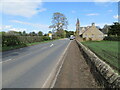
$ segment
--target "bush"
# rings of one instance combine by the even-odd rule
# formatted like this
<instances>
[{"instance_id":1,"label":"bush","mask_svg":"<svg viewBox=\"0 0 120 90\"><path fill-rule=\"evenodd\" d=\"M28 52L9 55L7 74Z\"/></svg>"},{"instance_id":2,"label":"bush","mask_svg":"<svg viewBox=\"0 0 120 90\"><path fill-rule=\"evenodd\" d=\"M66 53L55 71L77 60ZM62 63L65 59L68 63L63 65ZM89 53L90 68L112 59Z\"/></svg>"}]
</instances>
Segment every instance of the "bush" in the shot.
<instances>
[{"instance_id":1,"label":"bush","mask_svg":"<svg viewBox=\"0 0 120 90\"><path fill-rule=\"evenodd\" d=\"M120 36L114 37L116 36L108 36L106 37L102 40L113 41L120 41Z\"/></svg>"},{"instance_id":2,"label":"bush","mask_svg":"<svg viewBox=\"0 0 120 90\"><path fill-rule=\"evenodd\" d=\"M2 35L2 47L9 46L16 46L17 45L24 46L29 43L39 42L44 41L50 40L51 39L47 36L22 36L8 35Z\"/></svg>"},{"instance_id":3,"label":"bush","mask_svg":"<svg viewBox=\"0 0 120 90\"><path fill-rule=\"evenodd\" d=\"M25 43L22 43L16 36L12 35L2 35L2 44L3 48L5 46L12 46L21 45L25 45Z\"/></svg>"},{"instance_id":4,"label":"bush","mask_svg":"<svg viewBox=\"0 0 120 90\"><path fill-rule=\"evenodd\" d=\"M50 37L46 36L42 36L42 40L45 41L50 40Z\"/></svg>"}]
</instances>

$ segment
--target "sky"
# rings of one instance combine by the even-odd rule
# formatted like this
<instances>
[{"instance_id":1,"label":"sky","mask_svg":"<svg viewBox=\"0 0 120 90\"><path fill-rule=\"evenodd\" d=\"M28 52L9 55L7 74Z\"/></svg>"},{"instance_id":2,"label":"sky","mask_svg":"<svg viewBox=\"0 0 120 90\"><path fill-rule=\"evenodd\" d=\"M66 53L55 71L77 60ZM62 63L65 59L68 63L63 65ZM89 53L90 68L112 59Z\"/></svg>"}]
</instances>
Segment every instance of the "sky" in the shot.
<instances>
[{"instance_id":1,"label":"sky","mask_svg":"<svg viewBox=\"0 0 120 90\"><path fill-rule=\"evenodd\" d=\"M0 30L3 31L24 31L28 32L28 33L33 31L37 33L38 31L42 31L44 34L47 33L53 29L48 28L48 27L53 24L51 23L52 21L53 13L58 12L59 12L65 15L68 21L69 25L67 30L70 31L75 31L76 27L75 27L77 19L77 17L80 21L80 25L81 27L86 26L90 26L93 22L97 25L95 26L100 26L102 29L105 24L111 25L113 22L117 22L118 20L118 2L110 2L107 0L107 2L100 2L100 0L97 1L97 0L90 2L44 2L40 0L18 0L5 0L0 3Z\"/></svg>"}]
</instances>

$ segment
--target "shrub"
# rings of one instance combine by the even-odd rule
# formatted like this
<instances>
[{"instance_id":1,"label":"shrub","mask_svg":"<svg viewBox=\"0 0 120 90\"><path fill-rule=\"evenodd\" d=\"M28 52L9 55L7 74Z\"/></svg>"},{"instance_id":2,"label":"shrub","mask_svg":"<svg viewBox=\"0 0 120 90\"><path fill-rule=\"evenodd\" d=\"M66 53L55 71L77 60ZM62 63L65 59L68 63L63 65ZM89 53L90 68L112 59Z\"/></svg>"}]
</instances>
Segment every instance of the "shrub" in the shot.
<instances>
[{"instance_id":1,"label":"shrub","mask_svg":"<svg viewBox=\"0 0 120 90\"><path fill-rule=\"evenodd\" d=\"M120 41L120 36L114 37L116 36L108 36L106 37L102 40L113 41Z\"/></svg>"},{"instance_id":2,"label":"shrub","mask_svg":"<svg viewBox=\"0 0 120 90\"><path fill-rule=\"evenodd\" d=\"M2 35L2 46L11 46L22 45L26 45L20 41L17 37L18 36L10 35Z\"/></svg>"},{"instance_id":3,"label":"shrub","mask_svg":"<svg viewBox=\"0 0 120 90\"><path fill-rule=\"evenodd\" d=\"M50 39L50 37L46 36L42 36L43 41L51 40Z\"/></svg>"},{"instance_id":4,"label":"shrub","mask_svg":"<svg viewBox=\"0 0 120 90\"><path fill-rule=\"evenodd\" d=\"M25 45L24 46L29 43L39 42L44 41L50 40L51 39L47 36L22 36L8 35L2 35L2 47L9 46L23 45L21 46Z\"/></svg>"}]
</instances>

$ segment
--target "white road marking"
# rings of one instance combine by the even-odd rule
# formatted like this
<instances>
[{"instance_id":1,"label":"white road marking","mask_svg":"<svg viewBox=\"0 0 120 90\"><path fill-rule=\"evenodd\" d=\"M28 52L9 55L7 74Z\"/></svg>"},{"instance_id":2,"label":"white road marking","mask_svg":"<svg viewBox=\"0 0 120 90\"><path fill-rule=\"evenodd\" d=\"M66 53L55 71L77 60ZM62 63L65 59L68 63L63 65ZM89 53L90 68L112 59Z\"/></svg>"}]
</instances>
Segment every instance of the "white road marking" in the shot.
<instances>
[{"instance_id":1,"label":"white road marking","mask_svg":"<svg viewBox=\"0 0 120 90\"><path fill-rule=\"evenodd\" d=\"M45 81L42 87L40 88L48 88L50 87L46 87L46 86L48 82L52 76L52 73L53 75L56 69L63 57L69 46L71 42L72 41L70 41L66 48L59 59L59 60L56 65L55 67L49 75L48 77ZM53 87L56 81L57 77L57 76L59 72L57 72L57 75L56 73L55 78L52 84L52 88ZM62 65L61 64L60 69L61 69ZM62 63L63 65L63 62ZM59 71L60 71L60 70L59 70Z\"/></svg>"},{"instance_id":2,"label":"white road marking","mask_svg":"<svg viewBox=\"0 0 120 90\"><path fill-rule=\"evenodd\" d=\"M50 47L51 47L55 44L51 44Z\"/></svg>"},{"instance_id":3,"label":"white road marking","mask_svg":"<svg viewBox=\"0 0 120 90\"><path fill-rule=\"evenodd\" d=\"M9 60L1 61L0 63L4 63L10 61L15 60L17 59L7 59ZM27 56L33 54L33 52L31 52L29 53L24 55L20 57L18 57L19 59L25 56ZM48 47L45 47L40 50L42 50ZM16 53L20 53L18 52L15 52L12 54ZM34 51L34 53L35 53L35 52Z\"/></svg>"},{"instance_id":4,"label":"white road marking","mask_svg":"<svg viewBox=\"0 0 120 90\"><path fill-rule=\"evenodd\" d=\"M3 63L10 61L15 59L9 59L4 61L0 62Z\"/></svg>"}]
</instances>

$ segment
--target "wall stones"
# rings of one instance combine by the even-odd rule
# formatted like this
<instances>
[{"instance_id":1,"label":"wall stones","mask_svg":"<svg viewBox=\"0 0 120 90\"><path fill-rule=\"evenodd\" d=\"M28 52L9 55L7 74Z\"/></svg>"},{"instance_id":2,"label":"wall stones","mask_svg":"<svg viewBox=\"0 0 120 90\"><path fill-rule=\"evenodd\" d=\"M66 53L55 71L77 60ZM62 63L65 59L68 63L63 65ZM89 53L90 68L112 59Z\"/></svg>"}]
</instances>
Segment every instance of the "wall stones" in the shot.
<instances>
[{"instance_id":1,"label":"wall stones","mask_svg":"<svg viewBox=\"0 0 120 90\"><path fill-rule=\"evenodd\" d=\"M82 52L84 57L86 60L86 61L90 67L91 72L93 75L95 79L99 84L100 85L105 88L115 88L117 89L118 88L119 90L120 86L120 75L119 75L116 73L115 72L109 65L99 58L89 49L82 44L76 40Z\"/></svg>"}]
</instances>

